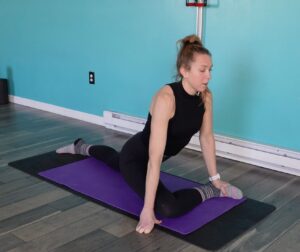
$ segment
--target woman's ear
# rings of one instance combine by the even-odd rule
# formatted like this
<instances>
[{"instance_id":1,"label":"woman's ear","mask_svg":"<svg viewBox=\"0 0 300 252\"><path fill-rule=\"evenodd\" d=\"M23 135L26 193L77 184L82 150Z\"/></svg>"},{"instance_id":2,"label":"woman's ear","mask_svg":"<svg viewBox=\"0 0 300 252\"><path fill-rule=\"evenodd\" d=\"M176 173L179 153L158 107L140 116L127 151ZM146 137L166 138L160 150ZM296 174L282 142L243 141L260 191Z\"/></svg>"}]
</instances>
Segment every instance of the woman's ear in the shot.
<instances>
[{"instance_id":1,"label":"woman's ear","mask_svg":"<svg viewBox=\"0 0 300 252\"><path fill-rule=\"evenodd\" d=\"M182 75L183 78L187 78L189 73L189 71L183 66L181 66L179 70L181 75Z\"/></svg>"}]
</instances>

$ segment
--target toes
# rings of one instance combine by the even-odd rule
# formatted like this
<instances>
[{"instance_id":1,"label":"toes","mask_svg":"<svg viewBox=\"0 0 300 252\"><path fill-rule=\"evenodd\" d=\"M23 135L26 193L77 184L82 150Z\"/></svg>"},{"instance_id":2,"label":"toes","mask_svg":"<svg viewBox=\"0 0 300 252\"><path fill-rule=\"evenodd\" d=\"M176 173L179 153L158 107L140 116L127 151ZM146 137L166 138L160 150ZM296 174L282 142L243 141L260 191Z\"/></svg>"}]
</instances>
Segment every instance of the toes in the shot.
<instances>
[{"instance_id":1,"label":"toes","mask_svg":"<svg viewBox=\"0 0 300 252\"><path fill-rule=\"evenodd\" d=\"M146 234L149 234L150 233L152 229L148 229L150 228L144 230L145 235Z\"/></svg>"},{"instance_id":2,"label":"toes","mask_svg":"<svg viewBox=\"0 0 300 252\"><path fill-rule=\"evenodd\" d=\"M141 232L142 234L144 230L143 229L143 228L140 227L136 229L137 232L141 234Z\"/></svg>"},{"instance_id":3,"label":"toes","mask_svg":"<svg viewBox=\"0 0 300 252\"><path fill-rule=\"evenodd\" d=\"M229 184L226 188L226 194L225 192L224 196L230 197L234 199L240 199L244 196L243 195L242 191L238 188Z\"/></svg>"}]
</instances>

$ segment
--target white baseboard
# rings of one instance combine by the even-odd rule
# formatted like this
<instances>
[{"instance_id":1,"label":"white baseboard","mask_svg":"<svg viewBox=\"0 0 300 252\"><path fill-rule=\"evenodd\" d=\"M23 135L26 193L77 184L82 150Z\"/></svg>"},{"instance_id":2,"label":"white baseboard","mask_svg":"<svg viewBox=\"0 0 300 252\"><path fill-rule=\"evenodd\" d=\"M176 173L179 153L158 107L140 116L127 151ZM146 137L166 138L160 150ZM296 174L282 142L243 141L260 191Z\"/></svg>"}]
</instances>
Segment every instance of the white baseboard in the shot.
<instances>
[{"instance_id":1,"label":"white baseboard","mask_svg":"<svg viewBox=\"0 0 300 252\"><path fill-rule=\"evenodd\" d=\"M104 122L103 117L86 113L58 106L29 99L11 95L10 94L9 99L10 102L22 105L41 110L45 111L50 112L64 116L80 120L99 125L104 126Z\"/></svg>"},{"instance_id":2,"label":"white baseboard","mask_svg":"<svg viewBox=\"0 0 300 252\"><path fill-rule=\"evenodd\" d=\"M286 149L278 148L271 146L250 142L219 135L215 135L216 143L216 154L219 156L247 163L274 170L295 175L300 176L300 152L291 151ZM133 134L142 130L146 120L144 119L104 110L103 117L61 107L16 96L9 96L10 102L49 112L99 125L122 132ZM201 151L198 138L198 133L191 140L187 147L188 148Z\"/></svg>"},{"instance_id":3,"label":"white baseboard","mask_svg":"<svg viewBox=\"0 0 300 252\"><path fill-rule=\"evenodd\" d=\"M274 170L300 176L300 153L298 152L266 145L259 144L247 141L243 141L241 140L219 135L215 135L216 145L216 154L219 156L243 162ZM104 120L106 127L123 132L133 134L142 130L146 120L143 119L121 114L116 112L104 111ZM187 147L188 148L201 151L198 134L196 134L191 140Z\"/></svg>"}]
</instances>

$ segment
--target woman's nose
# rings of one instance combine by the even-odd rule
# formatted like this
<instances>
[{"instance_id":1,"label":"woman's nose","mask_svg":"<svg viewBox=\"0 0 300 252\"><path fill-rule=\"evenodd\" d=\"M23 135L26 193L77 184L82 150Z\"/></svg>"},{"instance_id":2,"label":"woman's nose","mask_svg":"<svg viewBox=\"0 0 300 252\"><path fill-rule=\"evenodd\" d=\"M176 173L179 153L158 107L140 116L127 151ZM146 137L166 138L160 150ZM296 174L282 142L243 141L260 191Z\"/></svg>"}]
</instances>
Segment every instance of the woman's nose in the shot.
<instances>
[{"instance_id":1,"label":"woman's nose","mask_svg":"<svg viewBox=\"0 0 300 252\"><path fill-rule=\"evenodd\" d=\"M206 74L206 77L209 81L211 78L211 72L208 70Z\"/></svg>"}]
</instances>

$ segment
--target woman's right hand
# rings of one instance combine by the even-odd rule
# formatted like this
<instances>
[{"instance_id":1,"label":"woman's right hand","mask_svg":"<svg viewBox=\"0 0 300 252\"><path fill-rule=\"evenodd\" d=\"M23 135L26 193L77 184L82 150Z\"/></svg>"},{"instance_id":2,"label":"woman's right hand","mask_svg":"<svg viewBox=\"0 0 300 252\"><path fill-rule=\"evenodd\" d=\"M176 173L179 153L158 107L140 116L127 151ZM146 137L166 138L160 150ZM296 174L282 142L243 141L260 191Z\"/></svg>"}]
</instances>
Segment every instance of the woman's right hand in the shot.
<instances>
[{"instance_id":1,"label":"woman's right hand","mask_svg":"<svg viewBox=\"0 0 300 252\"><path fill-rule=\"evenodd\" d=\"M140 219L138 224L136 228L136 231L140 233L144 233L147 234L151 232L154 227L155 224L160 224L161 222L161 221L156 219L154 212L152 209L148 209L144 208L143 209L140 215Z\"/></svg>"}]
</instances>

